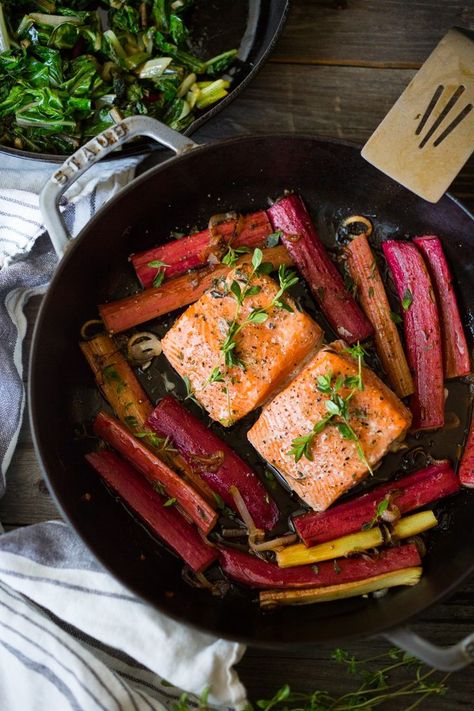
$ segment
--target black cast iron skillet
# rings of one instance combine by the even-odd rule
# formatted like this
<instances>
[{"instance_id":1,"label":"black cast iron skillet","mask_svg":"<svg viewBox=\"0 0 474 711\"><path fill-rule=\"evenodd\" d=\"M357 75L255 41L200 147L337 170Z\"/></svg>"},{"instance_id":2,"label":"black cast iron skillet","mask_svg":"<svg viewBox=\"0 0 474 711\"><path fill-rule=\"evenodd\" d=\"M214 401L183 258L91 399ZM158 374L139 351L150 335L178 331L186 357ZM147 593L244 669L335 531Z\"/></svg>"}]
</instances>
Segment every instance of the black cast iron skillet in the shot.
<instances>
[{"instance_id":1,"label":"black cast iron skillet","mask_svg":"<svg viewBox=\"0 0 474 711\"><path fill-rule=\"evenodd\" d=\"M356 149L344 143L329 143L307 136L241 137L201 147L152 120L134 117L118 127L124 135L151 134L179 154L141 176L111 201L67 248L67 236L55 206L61 193L87 165L85 154L80 152L57 172L44 189L41 202L45 220L58 252L66 251L42 305L35 331L30 370L30 414L36 450L46 477L61 511L99 560L128 587L158 609L180 621L215 634L261 646L277 647L340 641L358 635L383 633L441 668L455 668L467 663L469 642L439 653L404 628L393 631L449 594L474 572L473 494L465 490L438 507L442 524L431 532L422 581L414 588L392 591L381 599L353 599L320 605L286 608L264 615L246 595L236 593L220 601L182 581L180 562L156 543L133 517L112 497L83 459L84 440L76 438L78 426L90 420L100 407L100 397L77 344L80 325L95 315L98 302L132 293L137 287L126 259L131 252L149 247L166 238L170 231L205 225L211 214L227 210L248 211L263 207L285 189L299 190L308 205L324 241L330 246L341 218L355 212L373 217L376 239L431 233L441 235L452 268L466 326L471 336L474 323L474 248L473 217L449 195L434 205L421 200L365 163ZM380 480L424 464L423 449L455 461L468 424L469 396L467 383L450 382L447 410L456 412L461 421L457 428L417 436L409 440L410 451L387 455L376 479ZM229 432L216 428L261 473L263 467L244 438L243 427L235 426ZM165 391L160 373L167 363L159 358L141 380L153 400ZM159 334L165 328L162 321L150 324ZM100 154L105 150L92 143L90 148ZM308 306L316 318L322 319L312 306Z\"/></svg>"},{"instance_id":2,"label":"black cast iron skillet","mask_svg":"<svg viewBox=\"0 0 474 711\"><path fill-rule=\"evenodd\" d=\"M187 14L187 25L190 29L190 40L191 46L196 55L208 58L210 54L215 55L232 48L238 48L237 60L229 72L232 77L231 89L226 97L205 110L201 111L184 133L188 136L192 134L234 100L261 68L269 55L282 31L286 20L290 0L220 0L197 0ZM0 153L5 153L19 158L34 159L61 164L65 156L27 151L0 145ZM109 160L145 152L158 147L156 143L139 140L120 151L112 153Z\"/></svg>"}]
</instances>

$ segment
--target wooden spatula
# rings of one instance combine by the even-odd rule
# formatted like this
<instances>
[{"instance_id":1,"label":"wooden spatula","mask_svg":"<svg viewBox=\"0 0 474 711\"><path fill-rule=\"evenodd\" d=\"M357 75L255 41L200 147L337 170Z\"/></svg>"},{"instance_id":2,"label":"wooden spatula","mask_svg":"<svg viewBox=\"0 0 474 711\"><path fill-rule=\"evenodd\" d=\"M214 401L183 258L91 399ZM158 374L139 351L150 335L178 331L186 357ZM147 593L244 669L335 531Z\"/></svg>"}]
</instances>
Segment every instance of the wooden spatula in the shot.
<instances>
[{"instance_id":1,"label":"wooden spatula","mask_svg":"<svg viewBox=\"0 0 474 711\"><path fill-rule=\"evenodd\" d=\"M472 33L456 28L449 31L437 46L365 145L361 155L376 167L418 195L431 202L437 202L446 190L474 149L474 44Z\"/></svg>"}]
</instances>

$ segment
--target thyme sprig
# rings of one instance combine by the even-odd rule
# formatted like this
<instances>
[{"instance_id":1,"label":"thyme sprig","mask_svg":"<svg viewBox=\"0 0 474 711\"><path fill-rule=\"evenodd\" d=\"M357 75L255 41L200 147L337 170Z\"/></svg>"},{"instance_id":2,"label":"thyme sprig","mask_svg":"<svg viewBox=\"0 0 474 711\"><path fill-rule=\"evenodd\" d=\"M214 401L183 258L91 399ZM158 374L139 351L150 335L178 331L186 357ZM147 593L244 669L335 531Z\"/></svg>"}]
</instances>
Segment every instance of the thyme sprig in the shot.
<instances>
[{"instance_id":1,"label":"thyme sprig","mask_svg":"<svg viewBox=\"0 0 474 711\"><path fill-rule=\"evenodd\" d=\"M153 268L157 270L153 280L153 287L157 288L161 286L163 282L165 274L165 269L171 265L167 264L160 260L154 260L147 263L147 267Z\"/></svg>"},{"instance_id":2,"label":"thyme sprig","mask_svg":"<svg viewBox=\"0 0 474 711\"><path fill-rule=\"evenodd\" d=\"M202 405L196 397L190 380L188 376L185 376L182 378L186 389L186 395L184 399L185 401L189 399L197 405L202 409L203 407Z\"/></svg>"},{"instance_id":3,"label":"thyme sprig","mask_svg":"<svg viewBox=\"0 0 474 711\"><path fill-rule=\"evenodd\" d=\"M226 253L222 256L222 263L230 267L234 267L239 259L243 254L250 253L250 248L244 246L235 248L235 249L229 246Z\"/></svg>"},{"instance_id":4,"label":"thyme sprig","mask_svg":"<svg viewBox=\"0 0 474 711\"><path fill-rule=\"evenodd\" d=\"M335 425L344 439L354 442L359 457L364 463L371 474L374 473L366 457L358 436L350 422L351 415L349 409L349 403L356 392L364 389L362 369L366 352L359 343L354 346L345 350L358 361L358 375L344 376L340 373L334 381L332 371L325 375L318 375L316 381L316 387L318 391L329 396L325 403L327 414L322 419L315 423L310 432L305 435L293 439L288 455L293 457L297 463L303 456L312 462L313 458L311 447L315 437L331 424ZM342 387L351 388L350 392L344 397L339 393Z\"/></svg>"},{"instance_id":5,"label":"thyme sprig","mask_svg":"<svg viewBox=\"0 0 474 711\"><path fill-rule=\"evenodd\" d=\"M362 526L362 530L368 530L372 528L378 524L382 518L383 514L389 509L390 503L390 498L383 498L378 504L374 515L372 519L367 523Z\"/></svg>"},{"instance_id":6,"label":"thyme sprig","mask_svg":"<svg viewBox=\"0 0 474 711\"><path fill-rule=\"evenodd\" d=\"M355 690L339 695L335 695L324 689L317 689L310 693L294 692L289 685L285 683L270 699L261 699L246 706L245 711L269 711L273 709L280 711L371 711L378 707L394 708L394 702L400 711L413 711L424 702L435 696L442 696L449 690L446 683L450 674L442 674L436 670L428 667L412 656L396 648L392 648L385 652L367 659L360 660L346 650L340 648L333 651L331 659L345 668L347 674L355 680L358 686ZM200 697L197 704L192 702L187 693L182 694L173 706L173 711L190 711L197 707L198 711L208 710L208 687Z\"/></svg>"},{"instance_id":7,"label":"thyme sprig","mask_svg":"<svg viewBox=\"0 0 474 711\"><path fill-rule=\"evenodd\" d=\"M243 287L238 279L233 279L228 292L235 298L237 305L233 320L229 324L226 336L221 345L221 351L224 356L224 363L227 368L238 367L245 369L245 365L236 353L236 336L249 324L262 324L268 319L270 310L275 307L292 312L293 310L283 296L285 292L299 281L298 277L294 271L289 269L284 265L280 265L278 272L279 288L275 295L267 306L252 309L242 322L238 322L240 312L246 298L256 295L261 291L261 287L252 283L253 277L271 273L274 265L263 261L263 251L257 247L252 254L252 269Z\"/></svg>"},{"instance_id":8,"label":"thyme sprig","mask_svg":"<svg viewBox=\"0 0 474 711\"><path fill-rule=\"evenodd\" d=\"M446 694L447 689L446 682L450 674L445 674L439 679L437 670L428 668L415 658L394 647L387 652L365 660L358 660L346 650L336 649L331 656L333 660L345 666L348 673L358 679L360 686L355 690L337 697L324 690L317 690L310 694L292 692L289 685L285 685L270 699L257 701L256 708L266 711L278 707L287 711L354 711L359 710L370 711L377 707L385 706L392 701L403 701L404 697L412 701L402 711L412 711L431 696ZM410 669L413 675L411 680L391 681L392 674ZM377 661L381 663L380 667L373 672L372 664Z\"/></svg>"}]
</instances>

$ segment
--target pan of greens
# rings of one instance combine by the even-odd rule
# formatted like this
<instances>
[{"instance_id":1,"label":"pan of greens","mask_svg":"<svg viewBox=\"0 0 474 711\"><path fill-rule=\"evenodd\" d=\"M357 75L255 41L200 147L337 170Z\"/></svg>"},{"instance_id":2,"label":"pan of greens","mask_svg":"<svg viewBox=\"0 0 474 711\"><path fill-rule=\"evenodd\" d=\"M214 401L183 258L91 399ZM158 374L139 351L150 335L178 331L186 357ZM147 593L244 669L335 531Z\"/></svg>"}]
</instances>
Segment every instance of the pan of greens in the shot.
<instances>
[{"instance_id":1,"label":"pan of greens","mask_svg":"<svg viewBox=\"0 0 474 711\"><path fill-rule=\"evenodd\" d=\"M5 0L0 5L0 151L25 157L60 162L61 157L74 151L98 133L132 115L150 115L188 136L235 98L263 64L281 31L286 17L289 0L259 1L201 0ZM151 149L152 145L138 140L110 158Z\"/></svg>"}]
</instances>

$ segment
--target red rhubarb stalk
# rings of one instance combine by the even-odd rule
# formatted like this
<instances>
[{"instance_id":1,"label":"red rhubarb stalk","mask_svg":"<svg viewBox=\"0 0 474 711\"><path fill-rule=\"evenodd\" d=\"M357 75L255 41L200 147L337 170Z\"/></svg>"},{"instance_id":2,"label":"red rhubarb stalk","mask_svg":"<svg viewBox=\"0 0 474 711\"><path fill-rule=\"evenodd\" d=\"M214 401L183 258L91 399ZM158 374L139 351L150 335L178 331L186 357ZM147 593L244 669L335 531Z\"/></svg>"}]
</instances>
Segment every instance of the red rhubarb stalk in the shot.
<instances>
[{"instance_id":1,"label":"red rhubarb stalk","mask_svg":"<svg viewBox=\"0 0 474 711\"><path fill-rule=\"evenodd\" d=\"M182 479L160 459L137 439L117 420L102 411L97 416L94 422L94 432L115 449L144 475L151 483L157 483L163 487L170 498L175 499L179 505L206 535L215 525L217 518L216 512L190 484Z\"/></svg>"},{"instance_id":2,"label":"red rhubarb stalk","mask_svg":"<svg viewBox=\"0 0 474 711\"><path fill-rule=\"evenodd\" d=\"M389 240L383 243L383 250L391 270L402 308L408 362L414 374L415 391L410 402L413 418L413 430L435 429L444 426L444 386L443 363L439 317L435 296L429 274L421 254L412 243Z\"/></svg>"},{"instance_id":3,"label":"red rhubarb stalk","mask_svg":"<svg viewBox=\"0 0 474 711\"><path fill-rule=\"evenodd\" d=\"M372 521L377 512L377 507L386 496L392 492L390 499L402 514L432 503L439 499L457 492L460 488L459 480L448 461L442 461L397 480L380 485L369 492L347 502L338 505L324 512L311 512L294 518L296 531L307 546L327 541L360 531L364 526Z\"/></svg>"},{"instance_id":4,"label":"red rhubarb stalk","mask_svg":"<svg viewBox=\"0 0 474 711\"><path fill-rule=\"evenodd\" d=\"M443 249L441 242L437 236L420 236L413 240L422 253L428 268L436 294L439 311L444 363L445 378L455 378L470 374L470 364L469 353L454 289L452 277Z\"/></svg>"},{"instance_id":5,"label":"red rhubarb stalk","mask_svg":"<svg viewBox=\"0 0 474 711\"><path fill-rule=\"evenodd\" d=\"M223 570L229 577L238 582L254 588L290 588L321 587L361 580L388 572L422 564L415 544L408 544L382 551L375 557L355 557L338 559L337 568L332 560L313 565L305 565L297 567L279 568L276 564L267 562L246 553L232 549L224 548L219 549L219 561Z\"/></svg>"},{"instance_id":6,"label":"red rhubarb stalk","mask_svg":"<svg viewBox=\"0 0 474 711\"><path fill-rule=\"evenodd\" d=\"M187 462L222 499L228 506L237 511L234 499L230 491L231 486L237 487L257 527L267 530L272 529L278 520L278 508L269 497L265 488L254 472L235 452L200 421L189 412L173 396L165 396L148 418L148 425L161 436L168 437Z\"/></svg>"},{"instance_id":7,"label":"red rhubarb stalk","mask_svg":"<svg viewBox=\"0 0 474 711\"><path fill-rule=\"evenodd\" d=\"M471 423L470 428L464 450L459 469L459 477L462 485L469 488L474 488L474 414Z\"/></svg>"},{"instance_id":8,"label":"red rhubarb stalk","mask_svg":"<svg viewBox=\"0 0 474 711\"><path fill-rule=\"evenodd\" d=\"M220 265L214 268L210 267L172 279L157 288L152 288L123 299L102 305L98 307L102 319L107 329L111 334L120 332L188 305L198 300L207 289L211 288L215 281L226 277L232 267ZM276 269L283 264L290 266L293 262L286 248L280 245L276 247L263 250L263 261L272 263ZM237 264L249 263L252 254L241 256Z\"/></svg>"},{"instance_id":9,"label":"red rhubarb stalk","mask_svg":"<svg viewBox=\"0 0 474 711\"><path fill-rule=\"evenodd\" d=\"M207 264L214 249L209 228L199 232L148 250L131 255L130 260L143 287L148 288L152 286L157 273L157 267L150 266L150 262L161 262L168 266L162 268L164 275L164 279L174 278L183 274L192 269L199 268ZM260 211L238 219L230 219L218 224L214 228L214 236L220 238L222 248L229 244L235 249L244 246L252 249L263 244L265 240L271 233L272 229L265 211ZM240 232L235 231L240 228Z\"/></svg>"},{"instance_id":10,"label":"red rhubarb stalk","mask_svg":"<svg viewBox=\"0 0 474 711\"><path fill-rule=\"evenodd\" d=\"M132 466L110 451L102 451L85 455L88 461L104 480L145 523L148 527L182 558L194 571L201 572L211 564L216 558L215 550L206 544L195 528L185 520L176 508L169 506L165 506L165 500L153 488Z\"/></svg>"},{"instance_id":11,"label":"red rhubarb stalk","mask_svg":"<svg viewBox=\"0 0 474 711\"><path fill-rule=\"evenodd\" d=\"M267 212L274 230L279 230L283 232L282 240L295 263L307 282L314 296L335 332L349 344L364 340L374 333L372 326L351 295L345 288L343 280L321 241L301 198L293 194L276 202Z\"/></svg>"}]
</instances>

